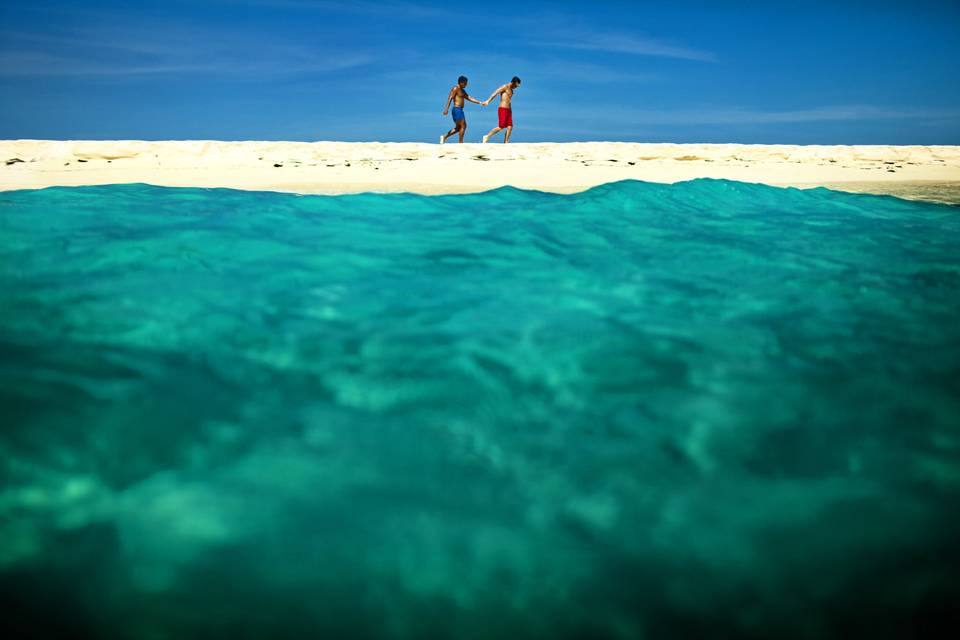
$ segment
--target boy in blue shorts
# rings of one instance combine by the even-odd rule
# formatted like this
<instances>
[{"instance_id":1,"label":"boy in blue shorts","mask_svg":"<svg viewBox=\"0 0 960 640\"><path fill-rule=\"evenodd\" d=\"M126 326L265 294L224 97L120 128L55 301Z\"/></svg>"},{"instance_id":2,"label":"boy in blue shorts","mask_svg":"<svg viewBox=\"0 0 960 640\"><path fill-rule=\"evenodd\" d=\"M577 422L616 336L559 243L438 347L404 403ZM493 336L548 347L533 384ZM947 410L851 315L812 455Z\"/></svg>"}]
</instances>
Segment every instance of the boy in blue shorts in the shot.
<instances>
[{"instance_id":1,"label":"boy in blue shorts","mask_svg":"<svg viewBox=\"0 0 960 640\"><path fill-rule=\"evenodd\" d=\"M452 115L454 123L454 127L448 132L440 137L440 145L444 144L447 139L456 133L459 133L459 143L463 142L465 133L467 128L467 124L463 109L466 100L479 105L481 102L469 96L466 90L468 80L466 76L460 76L458 79L458 84L450 90L444 109L442 113L446 116L452 100L453 103Z\"/></svg>"}]
</instances>

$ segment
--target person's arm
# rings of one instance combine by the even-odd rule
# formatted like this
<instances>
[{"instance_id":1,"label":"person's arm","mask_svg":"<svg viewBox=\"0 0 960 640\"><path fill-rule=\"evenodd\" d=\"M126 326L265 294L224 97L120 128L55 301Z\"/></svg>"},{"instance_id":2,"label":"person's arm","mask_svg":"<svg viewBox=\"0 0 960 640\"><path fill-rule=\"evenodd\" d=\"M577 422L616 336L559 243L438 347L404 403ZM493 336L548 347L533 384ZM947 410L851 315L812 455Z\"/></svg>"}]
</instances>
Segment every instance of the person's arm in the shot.
<instances>
[{"instance_id":1,"label":"person's arm","mask_svg":"<svg viewBox=\"0 0 960 640\"><path fill-rule=\"evenodd\" d=\"M504 91L507 85L503 85L496 90L495 90L487 100L482 104L485 106L489 104L493 99Z\"/></svg>"},{"instance_id":2,"label":"person's arm","mask_svg":"<svg viewBox=\"0 0 960 640\"><path fill-rule=\"evenodd\" d=\"M465 99L469 101L479 105L483 105L484 103L470 96L465 92L464 91L464 95Z\"/></svg>"},{"instance_id":3,"label":"person's arm","mask_svg":"<svg viewBox=\"0 0 960 640\"><path fill-rule=\"evenodd\" d=\"M455 87L450 90L445 106L443 110L442 115L447 116L450 104L453 100L456 92L456 88Z\"/></svg>"}]
</instances>

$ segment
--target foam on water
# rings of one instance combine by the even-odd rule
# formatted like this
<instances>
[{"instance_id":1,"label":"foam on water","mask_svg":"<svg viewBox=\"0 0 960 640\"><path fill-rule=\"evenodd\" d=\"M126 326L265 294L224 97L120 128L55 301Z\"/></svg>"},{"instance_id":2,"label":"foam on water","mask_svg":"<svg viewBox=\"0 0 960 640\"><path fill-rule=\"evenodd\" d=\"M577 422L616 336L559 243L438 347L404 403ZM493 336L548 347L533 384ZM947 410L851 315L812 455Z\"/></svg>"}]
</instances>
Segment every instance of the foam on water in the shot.
<instances>
[{"instance_id":1,"label":"foam on water","mask_svg":"<svg viewBox=\"0 0 960 640\"><path fill-rule=\"evenodd\" d=\"M960 209L817 189L804 191L711 180L669 186L626 181L567 196L507 189L467 196L365 195L332 197L126 185L9 192L0 197L0 590L36 631L138 638L275 635L435 637L841 636L903 634L946 615L960 594L955 578L960 562Z\"/></svg>"}]
</instances>

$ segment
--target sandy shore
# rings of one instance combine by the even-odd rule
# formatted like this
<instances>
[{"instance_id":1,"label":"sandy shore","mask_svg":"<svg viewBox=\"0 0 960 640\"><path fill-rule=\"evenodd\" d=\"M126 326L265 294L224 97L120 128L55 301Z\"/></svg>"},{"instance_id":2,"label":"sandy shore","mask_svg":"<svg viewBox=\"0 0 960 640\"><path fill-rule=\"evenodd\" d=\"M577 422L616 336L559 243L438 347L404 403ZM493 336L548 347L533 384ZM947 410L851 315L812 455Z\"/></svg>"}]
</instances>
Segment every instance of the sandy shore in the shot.
<instances>
[{"instance_id":1,"label":"sandy shore","mask_svg":"<svg viewBox=\"0 0 960 640\"><path fill-rule=\"evenodd\" d=\"M703 177L720 178L802 188L819 186L960 204L960 146L807 146L781 145L593 143L465 144L297 142L145 141L55 141L17 140L0 142L0 190L121 183L146 183L168 186L220 187L305 193L414 192L429 194L477 192L506 185L564 193L577 192L602 183L630 179L669 183Z\"/></svg>"}]
</instances>

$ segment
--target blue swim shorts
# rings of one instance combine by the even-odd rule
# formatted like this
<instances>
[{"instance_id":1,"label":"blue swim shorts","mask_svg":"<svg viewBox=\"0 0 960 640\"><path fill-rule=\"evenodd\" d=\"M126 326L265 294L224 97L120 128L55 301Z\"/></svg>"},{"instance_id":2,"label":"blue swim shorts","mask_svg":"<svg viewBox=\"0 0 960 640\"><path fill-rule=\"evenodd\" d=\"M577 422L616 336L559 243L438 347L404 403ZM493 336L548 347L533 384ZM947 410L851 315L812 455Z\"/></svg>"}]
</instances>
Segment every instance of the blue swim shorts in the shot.
<instances>
[{"instance_id":1,"label":"blue swim shorts","mask_svg":"<svg viewBox=\"0 0 960 640\"><path fill-rule=\"evenodd\" d=\"M465 116L462 107L453 107L452 112L451 111L454 122L458 122L465 119Z\"/></svg>"}]
</instances>

